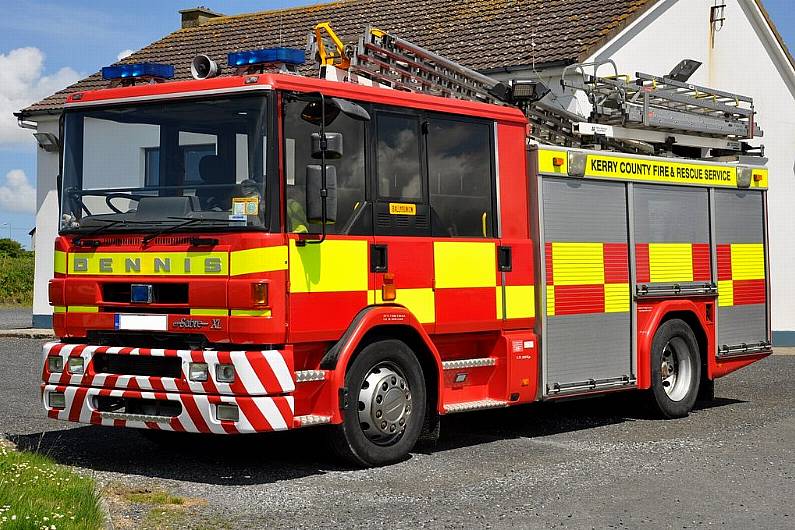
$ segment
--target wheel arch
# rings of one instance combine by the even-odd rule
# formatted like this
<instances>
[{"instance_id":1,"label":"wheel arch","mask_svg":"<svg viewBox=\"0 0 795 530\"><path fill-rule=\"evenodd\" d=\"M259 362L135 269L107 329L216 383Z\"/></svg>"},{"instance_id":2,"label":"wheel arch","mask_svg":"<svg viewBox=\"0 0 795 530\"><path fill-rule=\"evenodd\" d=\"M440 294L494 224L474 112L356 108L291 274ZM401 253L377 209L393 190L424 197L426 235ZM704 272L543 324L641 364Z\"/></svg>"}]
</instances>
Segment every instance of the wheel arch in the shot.
<instances>
[{"instance_id":1,"label":"wheel arch","mask_svg":"<svg viewBox=\"0 0 795 530\"><path fill-rule=\"evenodd\" d=\"M434 404L438 412L441 406L440 398L442 385L442 366L439 354L428 335L410 311L401 306L369 306L358 313L340 340L331 347L321 360L320 368L331 371L330 381L334 392L331 398L336 400L333 406L334 415L340 415L340 406L339 397L341 389L345 388L345 376L348 368L353 360L365 346L379 340L394 339L403 341L416 355L424 376L429 404Z\"/></svg>"},{"instance_id":2,"label":"wheel arch","mask_svg":"<svg viewBox=\"0 0 795 530\"><path fill-rule=\"evenodd\" d=\"M650 371L650 363L652 343L655 335L660 326L673 319L679 319L686 323L694 333L699 349L702 379L712 379L715 362L714 356L708 353L713 351L714 335L714 327L710 325L704 315L704 303L690 300L667 300L655 305L652 315L645 329L638 329L638 389L649 389L651 384Z\"/></svg>"}]
</instances>

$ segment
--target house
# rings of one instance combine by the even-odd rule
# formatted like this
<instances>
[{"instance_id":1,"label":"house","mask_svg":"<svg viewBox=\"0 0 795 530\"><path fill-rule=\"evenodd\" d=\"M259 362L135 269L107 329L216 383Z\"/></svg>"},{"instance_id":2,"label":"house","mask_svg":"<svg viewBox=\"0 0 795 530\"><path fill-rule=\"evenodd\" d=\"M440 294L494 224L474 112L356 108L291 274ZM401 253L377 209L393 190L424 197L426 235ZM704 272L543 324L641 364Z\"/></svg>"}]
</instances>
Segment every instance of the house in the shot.
<instances>
[{"instance_id":1,"label":"house","mask_svg":"<svg viewBox=\"0 0 795 530\"><path fill-rule=\"evenodd\" d=\"M471 0L396 0L386 3L369 0L353 0L226 17L205 8L181 10L182 23L179 29L126 58L125 63L148 61L174 64L177 79L189 79L191 58L203 53L224 65L226 52L281 45L304 48L309 31L316 23L328 20L345 39L357 38L367 24L383 28L479 71L501 79L540 79L555 87L566 65L613 59L621 72L667 73L684 57L703 63L689 81L753 97L765 138L755 141L764 145L771 177L769 198L770 254L774 342L779 345L795 345L795 306L788 301L795 298L795 273L790 265L795 259L795 245L790 245L789 234L795 226L788 210L795 201L795 62L760 0L497 0L486 2ZM36 285L34 304L34 326L49 326L51 316L47 300L47 281L52 274L52 240L57 232L58 208L55 184L58 171L58 154L38 150L37 200ZM58 133L58 118L67 93L106 86L99 74L95 74L19 112L20 120L36 123L39 132ZM584 102L573 98L561 103L575 111Z\"/></svg>"}]
</instances>

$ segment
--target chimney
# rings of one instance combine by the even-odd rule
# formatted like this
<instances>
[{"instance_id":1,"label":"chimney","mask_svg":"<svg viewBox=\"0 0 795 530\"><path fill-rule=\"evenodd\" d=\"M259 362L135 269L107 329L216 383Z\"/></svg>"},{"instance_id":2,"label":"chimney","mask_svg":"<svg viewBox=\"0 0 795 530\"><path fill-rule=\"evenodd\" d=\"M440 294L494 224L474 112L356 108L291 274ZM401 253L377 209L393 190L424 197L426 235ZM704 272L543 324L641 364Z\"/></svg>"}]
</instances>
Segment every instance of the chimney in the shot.
<instances>
[{"instance_id":1,"label":"chimney","mask_svg":"<svg viewBox=\"0 0 795 530\"><path fill-rule=\"evenodd\" d=\"M179 12L181 16L181 28L187 28L196 27L201 25L207 21L213 18L224 16L224 15L213 11L204 6L197 6L199 7L180 10Z\"/></svg>"}]
</instances>

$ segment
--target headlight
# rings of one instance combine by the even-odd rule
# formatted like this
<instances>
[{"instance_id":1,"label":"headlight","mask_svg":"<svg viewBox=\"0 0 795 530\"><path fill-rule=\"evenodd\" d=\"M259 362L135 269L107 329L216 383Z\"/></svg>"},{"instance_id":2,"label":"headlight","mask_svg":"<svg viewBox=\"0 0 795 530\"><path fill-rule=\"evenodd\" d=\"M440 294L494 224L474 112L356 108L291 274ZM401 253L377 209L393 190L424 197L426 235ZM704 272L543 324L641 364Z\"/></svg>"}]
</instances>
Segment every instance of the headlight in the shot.
<instances>
[{"instance_id":1,"label":"headlight","mask_svg":"<svg viewBox=\"0 0 795 530\"><path fill-rule=\"evenodd\" d=\"M65 409L65 397L64 393L60 392L50 392L48 395L48 404L50 408L57 409Z\"/></svg>"},{"instance_id":2,"label":"headlight","mask_svg":"<svg viewBox=\"0 0 795 530\"><path fill-rule=\"evenodd\" d=\"M47 361L47 367L49 372L59 373L63 371L63 358L59 356L48 356Z\"/></svg>"},{"instance_id":3,"label":"headlight","mask_svg":"<svg viewBox=\"0 0 795 530\"><path fill-rule=\"evenodd\" d=\"M202 382L208 380L208 367L207 363L189 363L189 372L188 374L189 380L194 381Z\"/></svg>"},{"instance_id":4,"label":"headlight","mask_svg":"<svg viewBox=\"0 0 795 530\"><path fill-rule=\"evenodd\" d=\"M233 364L218 364L216 367L216 378L218 382L226 383L230 383L234 382L235 378L235 372Z\"/></svg>"},{"instance_id":5,"label":"headlight","mask_svg":"<svg viewBox=\"0 0 795 530\"><path fill-rule=\"evenodd\" d=\"M84 374L84 359L81 357L70 357L68 360L68 369L70 373L75 374Z\"/></svg>"}]
</instances>

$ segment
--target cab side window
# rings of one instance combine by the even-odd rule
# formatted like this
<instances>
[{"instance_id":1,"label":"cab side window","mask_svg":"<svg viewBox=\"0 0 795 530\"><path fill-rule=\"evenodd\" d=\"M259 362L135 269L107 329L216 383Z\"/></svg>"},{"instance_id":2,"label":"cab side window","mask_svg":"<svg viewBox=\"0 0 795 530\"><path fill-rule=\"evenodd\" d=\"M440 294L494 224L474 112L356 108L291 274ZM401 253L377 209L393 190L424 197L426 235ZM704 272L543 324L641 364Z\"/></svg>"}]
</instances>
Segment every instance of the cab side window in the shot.
<instances>
[{"instance_id":1,"label":"cab side window","mask_svg":"<svg viewBox=\"0 0 795 530\"><path fill-rule=\"evenodd\" d=\"M491 125L487 123L434 117L427 121L427 152L430 202L432 213L432 235L437 236L464 237L493 237L493 228L492 154L494 150Z\"/></svg>"},{"instance_id":2,"label":"cab side window","mask_svg":"<svg viewBox=\"0 0 795 530\"><path fill-rule=\"evenodd\" d=\"M335 223L326 225L327 234L359 234L372 232L367 223L354 222L358 220L367 221L366 216L354 216L365 204L365 136L366 122L355 120L341 112L326 128L327 133L341 133L343 140L343 153L341 159L327 159L326 164L335 166L337 178L337 218ZM307 165L320 165L320 160L312 157L312 133L319 133L319 127L308 122L300 117L307 104L306 100L298 99L284 102L284 120L285 140L284 149L286 184L287 231L297 233L321 233L321 224L308 223L306 209L306 183Z\"/></svg>"},{"instance_id":3,"label":"cab side window","mask_svg":"<svg viewBox=\"0 0 795 530\"><path fill-rule=\"evenodd\" d=\"M420 124L417 117L383 113L378 115L377 126L377 174L379 197L397 199L410 202L422 200L422 177L420 153Z\"/></svg>"}]
</instances>

